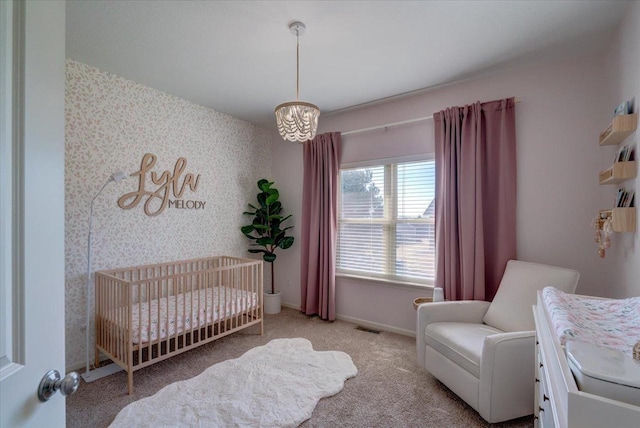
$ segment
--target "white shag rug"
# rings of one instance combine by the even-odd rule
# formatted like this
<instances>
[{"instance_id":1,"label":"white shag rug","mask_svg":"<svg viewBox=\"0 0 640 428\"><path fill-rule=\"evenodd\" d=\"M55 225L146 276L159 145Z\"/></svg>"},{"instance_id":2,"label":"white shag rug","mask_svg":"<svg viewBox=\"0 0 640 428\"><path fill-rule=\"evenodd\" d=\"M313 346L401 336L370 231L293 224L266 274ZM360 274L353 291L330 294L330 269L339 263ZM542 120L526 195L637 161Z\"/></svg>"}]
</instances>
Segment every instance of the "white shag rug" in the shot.
<instances>
[{"instance_id":1,"label":"white shag rug","mask_svg":"<svg viewBox=\"0 0 640 428\"><path fill-rule=\"evenodd\" d=\"M338 351L314 351L310 341L300 338L288 339L276 339L263 346L251 349L240 357L213 365L196 377L168 385L153 395L130 404L119 413L109 427L295 427L310 418L315 407L321 398L332 396L342 390L345 380L357 375L357 369L348 354Z\"/></svg>"}]
</instances>

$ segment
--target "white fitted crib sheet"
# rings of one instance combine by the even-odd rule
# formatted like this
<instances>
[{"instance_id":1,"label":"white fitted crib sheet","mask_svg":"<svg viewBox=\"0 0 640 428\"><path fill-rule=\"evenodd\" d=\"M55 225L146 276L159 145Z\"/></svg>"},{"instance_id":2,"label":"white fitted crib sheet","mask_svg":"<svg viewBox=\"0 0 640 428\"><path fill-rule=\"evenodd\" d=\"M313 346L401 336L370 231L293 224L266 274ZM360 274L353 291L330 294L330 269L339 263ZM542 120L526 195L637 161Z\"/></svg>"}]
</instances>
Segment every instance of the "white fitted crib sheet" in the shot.
<instances>
[{"instance_id":1,"label":"white fitted crib sheet","mask_svg":"<svg viewBox=\"0 0 640 428\"><path fill-rule=\"evenodd\" d=\"M145 343L158 340L158 331L160 335L160 340L225 319L255 308L258 303L257 294L252 292L234 289L225 286L204 289L166 297L132 305L132 340L134 344Z\"/></svg>"},{"instance_id":2,"label":"white fitted crib sheet","mask_svg":"<svg viewBox=\"0 0 640 428\"><path fill-rule=\"evenodd\" d=\"M565 293L553 287L544 287L543 292L543 300L563 348L568 340L576 340L610 348L618 350L632 358L634 345L640 341L640 297L635 297L624 299L597 299Z\"/></svg>"}]
</instances>

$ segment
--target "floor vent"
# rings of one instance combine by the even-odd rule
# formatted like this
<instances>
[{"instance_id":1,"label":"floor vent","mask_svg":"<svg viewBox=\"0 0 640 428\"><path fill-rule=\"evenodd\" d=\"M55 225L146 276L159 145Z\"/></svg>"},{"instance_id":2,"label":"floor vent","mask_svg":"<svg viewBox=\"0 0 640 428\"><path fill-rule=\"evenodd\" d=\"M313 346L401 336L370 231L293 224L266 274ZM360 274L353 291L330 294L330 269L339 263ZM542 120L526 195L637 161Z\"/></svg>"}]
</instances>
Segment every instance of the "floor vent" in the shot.
<instances>
[{"instance_id":1,"label":"floor vent","mask_svg":"<svg viewBox=\"0 0 640 428\"><path fill-rule=\"evenodd\" d=\"M366 327L360 326L356 326L355 329L358 330L366 332L375 334L379 334L380 332L379 330L371 329Z\"/></svg>"}]
</instances>

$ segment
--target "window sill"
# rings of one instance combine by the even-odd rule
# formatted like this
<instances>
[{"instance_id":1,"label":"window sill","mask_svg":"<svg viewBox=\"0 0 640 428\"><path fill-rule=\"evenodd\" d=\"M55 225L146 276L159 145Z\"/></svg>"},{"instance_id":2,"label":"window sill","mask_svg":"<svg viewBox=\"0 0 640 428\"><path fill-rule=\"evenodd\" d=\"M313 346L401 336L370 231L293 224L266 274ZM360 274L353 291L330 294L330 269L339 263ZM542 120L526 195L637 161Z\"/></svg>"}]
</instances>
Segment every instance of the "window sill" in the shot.
<instances>
[{"instance_id":1,"label":"window sill","mask_svg":"<svg viewBox=\"0 0 640 428\"><path fill-rule=\"evenodd\" d=\"M361 276L350 274L336 273L336 279L345 279L374 284L378 286L383 286L391 288L404 288L410 290L430 291L433 292L434 284L425 284L405 282L401 282L387 279L370 277Z\"/></svg>"}]
</instances>

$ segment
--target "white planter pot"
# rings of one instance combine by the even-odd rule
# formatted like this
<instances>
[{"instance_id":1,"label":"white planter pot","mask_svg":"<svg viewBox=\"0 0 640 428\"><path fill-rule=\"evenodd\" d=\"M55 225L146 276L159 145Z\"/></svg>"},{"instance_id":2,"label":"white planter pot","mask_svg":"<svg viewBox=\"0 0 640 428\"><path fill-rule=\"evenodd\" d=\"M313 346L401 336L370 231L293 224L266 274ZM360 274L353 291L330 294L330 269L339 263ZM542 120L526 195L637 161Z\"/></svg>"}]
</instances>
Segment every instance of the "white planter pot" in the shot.
<instances>
[{"instance_id":1,"label":"white planter pot","mask_svg":"<svg viewBox=\"0 0 640 428\"><path fill-rule=\"evenodd\" d=\"M265 292L263 296L264 296L264 314L276 314L280 313L281 309L281 292L276 290L274 295L269 292Z\"/></svg>"}]
</instances>

